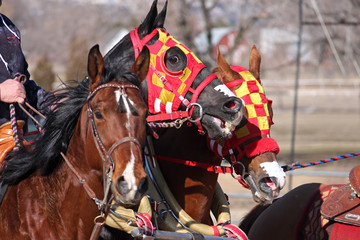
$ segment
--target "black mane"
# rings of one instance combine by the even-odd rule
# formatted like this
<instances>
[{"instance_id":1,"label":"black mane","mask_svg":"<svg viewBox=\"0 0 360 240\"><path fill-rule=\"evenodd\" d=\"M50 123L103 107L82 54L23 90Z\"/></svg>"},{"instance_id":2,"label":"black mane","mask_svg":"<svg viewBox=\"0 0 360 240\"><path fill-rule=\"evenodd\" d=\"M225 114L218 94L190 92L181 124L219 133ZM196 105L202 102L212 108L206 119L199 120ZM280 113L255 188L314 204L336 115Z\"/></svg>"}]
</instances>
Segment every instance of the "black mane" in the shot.
<instances>
[{"instance_id":1,"label":"black mane","mask_svg":"<svg viewBox=\"0 0 360 240\"><path fill-rule=\"evenodd\" d=\"M130 71L131 67L135 60L133 45L130 38L130 34L128 34L122 38L104 57L104 61L106 66L110 69L115 69L121 66ZM164 5L162 10L158 14L157 5L157 0L154 0L152 4L151 8L149 12L141 24L139 25L138 32L140 39L151 33L154 29L159 28L164 28L164 24L166 16L167 7L168 1L166 1ZM150 39L149 44L152 44L152 41ZM153 38L157 40L157 35Z\"/></svg>"},{"instance_id":2,"label":"black mane","mask_svg":"<svg viewBox=\"0 0 360 240\"><path fill-rule=\"evenodd\" d=\"M18 183L26 178L36 171L40 170L41 175L47 175L53 172L62 160L60 152L66 153L70 140L72 136L80 114L81 109L86 103L89 92L89 87L90 81L86 77L83 81L79 82L74 81L76 86L67 85L64 89L61 89L55 94L58 104L55 108L47 117L44 127L44 132L33 144L33 151L30 152L23 148L16 152L9 154L0 173L0 180L5 183L10 184ZM101 84L106 83L115 79L120 79L125 78L135 85L139 85L136 75L126 70L118 70L118 72L110 72L105 69L102 75Z\"/></svg>"}]
</instances>

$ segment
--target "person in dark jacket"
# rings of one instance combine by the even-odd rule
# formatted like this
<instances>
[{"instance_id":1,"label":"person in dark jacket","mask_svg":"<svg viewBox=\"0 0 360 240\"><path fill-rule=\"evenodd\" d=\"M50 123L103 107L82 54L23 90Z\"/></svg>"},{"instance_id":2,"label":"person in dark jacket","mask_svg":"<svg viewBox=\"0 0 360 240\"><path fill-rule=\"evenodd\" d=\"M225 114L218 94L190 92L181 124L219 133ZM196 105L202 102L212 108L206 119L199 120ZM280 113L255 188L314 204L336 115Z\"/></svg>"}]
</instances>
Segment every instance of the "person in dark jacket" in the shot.
<instances>
[{"instance_id":1,"label":"person in dark jacket","mask_svg":"<svg viewBox=\"0 0 360 240\"><path fill-rule=\"evenodd\" d=\"M16 119L18 122L18 127L21 129L26 124L28 117L19 107L18 104L22 104L26 101L32 106L40 112L45 115L49 113L55 100L54 93L46 91L30 79L30 75L28 71L28 64L22 51L20 32L12 21L4 15L0 13L0 163L7 153L13 149L13 141L10 120L10 112L9 108L11 103L15 107ZM20 74L24 75L26 80L24 83L19 82L16 76ZM2 2L1 0L0 0L0 7Z\"/></svg>"}]
</instances>

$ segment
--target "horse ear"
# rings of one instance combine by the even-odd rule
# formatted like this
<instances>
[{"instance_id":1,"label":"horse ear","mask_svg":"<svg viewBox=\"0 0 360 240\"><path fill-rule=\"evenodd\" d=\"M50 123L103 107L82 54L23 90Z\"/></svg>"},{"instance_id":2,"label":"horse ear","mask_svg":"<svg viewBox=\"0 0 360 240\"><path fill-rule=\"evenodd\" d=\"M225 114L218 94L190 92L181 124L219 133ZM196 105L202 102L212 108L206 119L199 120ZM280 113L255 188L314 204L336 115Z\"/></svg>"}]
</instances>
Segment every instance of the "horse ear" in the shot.
<instances>
[{"instance_id":1,"label":"horse ear","mask_svg":"<svg viewBox=\"0 0 360 240\"><path fill-rule=\"evenodd\" d=\"M164 24L166 16L168 0L166 0L165 4L163 8L156 18L154 24L154 28L163 28L164 26Z\"/></svg>"},{"instance_id":2,"label":"horse ear","mask_svg":"<svg viewBox=\"0 0 360 240\"><path fill-rule=\"evenodd\" d=\"M139 26L138 32L140 37L141 38L146 35L150 33L154 29L154 23L156 18L158 14L157 9L157 0L154 0L152 5L147 15L144 20Z\"/></svg>"},{"instance_id":3,"label":"horse ear","mask_svg":"<svg viewBox=\"0 0 360 240\"><path fill-rule=\"evenodd\" d=\"M219 76L225 84L234 80L240 78L240 74L233 70L232 70L230 66L225 59L221 54L219 49L218 48L217 55L218 74L218 78ZM230 89L233 91L236 89Z\"/></svg>"},{"instance_id":4,"label":"horse ear","mask_svg":"<svg viewBox=\"0 0 360 240\"><path fill-rule=\"evenodd\" d=\"M253 46L250 53L249 62L249 70L255 78L259 80L260 78L260 70L261 56L255 45L253 45Z\"/></svg>"},{"instance_id":5,"label":"horse ear","mask_svg":"<svg viewBox=\"0 0 360 240\"><path fill-rule=\"evenodd\" d=\"M91 48L89 52L88 59L88 65L87 67L88 75L90 79L90 90L92 91L100 84L101 76L102 73L104 68L104 62L102 54L100 53L99 46L97 43L96 45Z\"/></svg>"},{"instance_id":6,"label":"horse ear","mask_svg":"<svg viewBox=\"0 0 360 240\"><path fill-rule=\"evenodd\" d=\"M149 50L145 45L143 49L141 52L133 65L131 69L131 72L135 73L140 81L141 83L146 77L149 69L150 59L150 54Z\"/></svg>"}]
</instances>

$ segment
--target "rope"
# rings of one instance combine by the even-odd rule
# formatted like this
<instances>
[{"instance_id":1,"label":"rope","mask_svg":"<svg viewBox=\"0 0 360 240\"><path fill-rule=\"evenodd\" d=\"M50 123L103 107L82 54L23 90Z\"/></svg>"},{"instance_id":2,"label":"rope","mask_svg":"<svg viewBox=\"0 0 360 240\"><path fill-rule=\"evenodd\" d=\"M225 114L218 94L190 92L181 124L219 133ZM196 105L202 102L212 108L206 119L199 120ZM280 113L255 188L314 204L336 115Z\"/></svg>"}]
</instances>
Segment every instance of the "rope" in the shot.
<instances>
[{"instance_id":1,"label":"rope","mask_svg":"<svg viewBox=\"0 0 360 240\"><path fill-rule=\"evenodd\" d=\"M19 140L17 124L16 116L15 107L14 103L10 103L12 104L9 104L10 116L11 124L13 135L14 140L15 144L14 151L17 151L21 146L20 140ZM15 80L23 84L25 83L26 79L25 75L23 75L18 73L16 74L15 75Z\"/></svg>"},{"instance_id":2,"label":"rope","mask_svg":"<svg viewBox=\"0 0 360 240\"><path fill-rule=\"evenodd\" d=\"M176 119L175 121L169 122L148 122L148 124L152 129L159 128L169 128L174 127L178 129L182 126L184 122L188 121L190 118L191 117L187 117L183 119Z\"/></svg>"},{"instance_id":3,"label":"rope","mask_svg":"<svg viewBox=\"0 0 360 240\"><path fill-rule=\"evenodd\" d=\"M304 168L308 167L322 164L332 162L339 160L353 157L360 156L360 152L353 152L355 153L351 153L342 155L335 157L325 159L308 163L300 164L299 162L282 166L284 172L297 169Z\"/></svg>"},{"instance_id":4,"label":"rope","mask_svg":"<svg viewBox=\"0 0 360 240\"><path fill-rule=\"evenodd\" d=\"M18 134L17 123L16 117L15 114L15 108L14 104L10 104L9 106L10 114L11 124L13 136L15 144L14 151L17 151L21 146Z\"/></svg>"}]
</instances>

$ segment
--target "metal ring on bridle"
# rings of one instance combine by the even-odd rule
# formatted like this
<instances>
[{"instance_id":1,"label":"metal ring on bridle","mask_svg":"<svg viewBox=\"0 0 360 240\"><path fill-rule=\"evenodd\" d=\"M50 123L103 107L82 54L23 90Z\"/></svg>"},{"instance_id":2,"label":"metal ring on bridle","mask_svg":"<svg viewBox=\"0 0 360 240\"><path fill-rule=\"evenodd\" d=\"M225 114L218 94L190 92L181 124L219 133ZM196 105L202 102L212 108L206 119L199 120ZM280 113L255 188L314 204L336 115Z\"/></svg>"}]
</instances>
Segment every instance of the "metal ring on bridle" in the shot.
<instances>
[{"instance_id":1,"label":"metal ring on bridle","mask_svg":"<svg viewBox=\"0 0 360 240\"><path fill-rule=\"evenodd\" d=\"M197 119L201 120L203 116L203 110L201 105L197 103L190 103L187 107L186 111L190 111L189 110L191 106L198 106L199 108L199 118ZM196 120L192 118L190 118L189 121L192 122L196 122Z\"/></svg>"}]
</instances>

